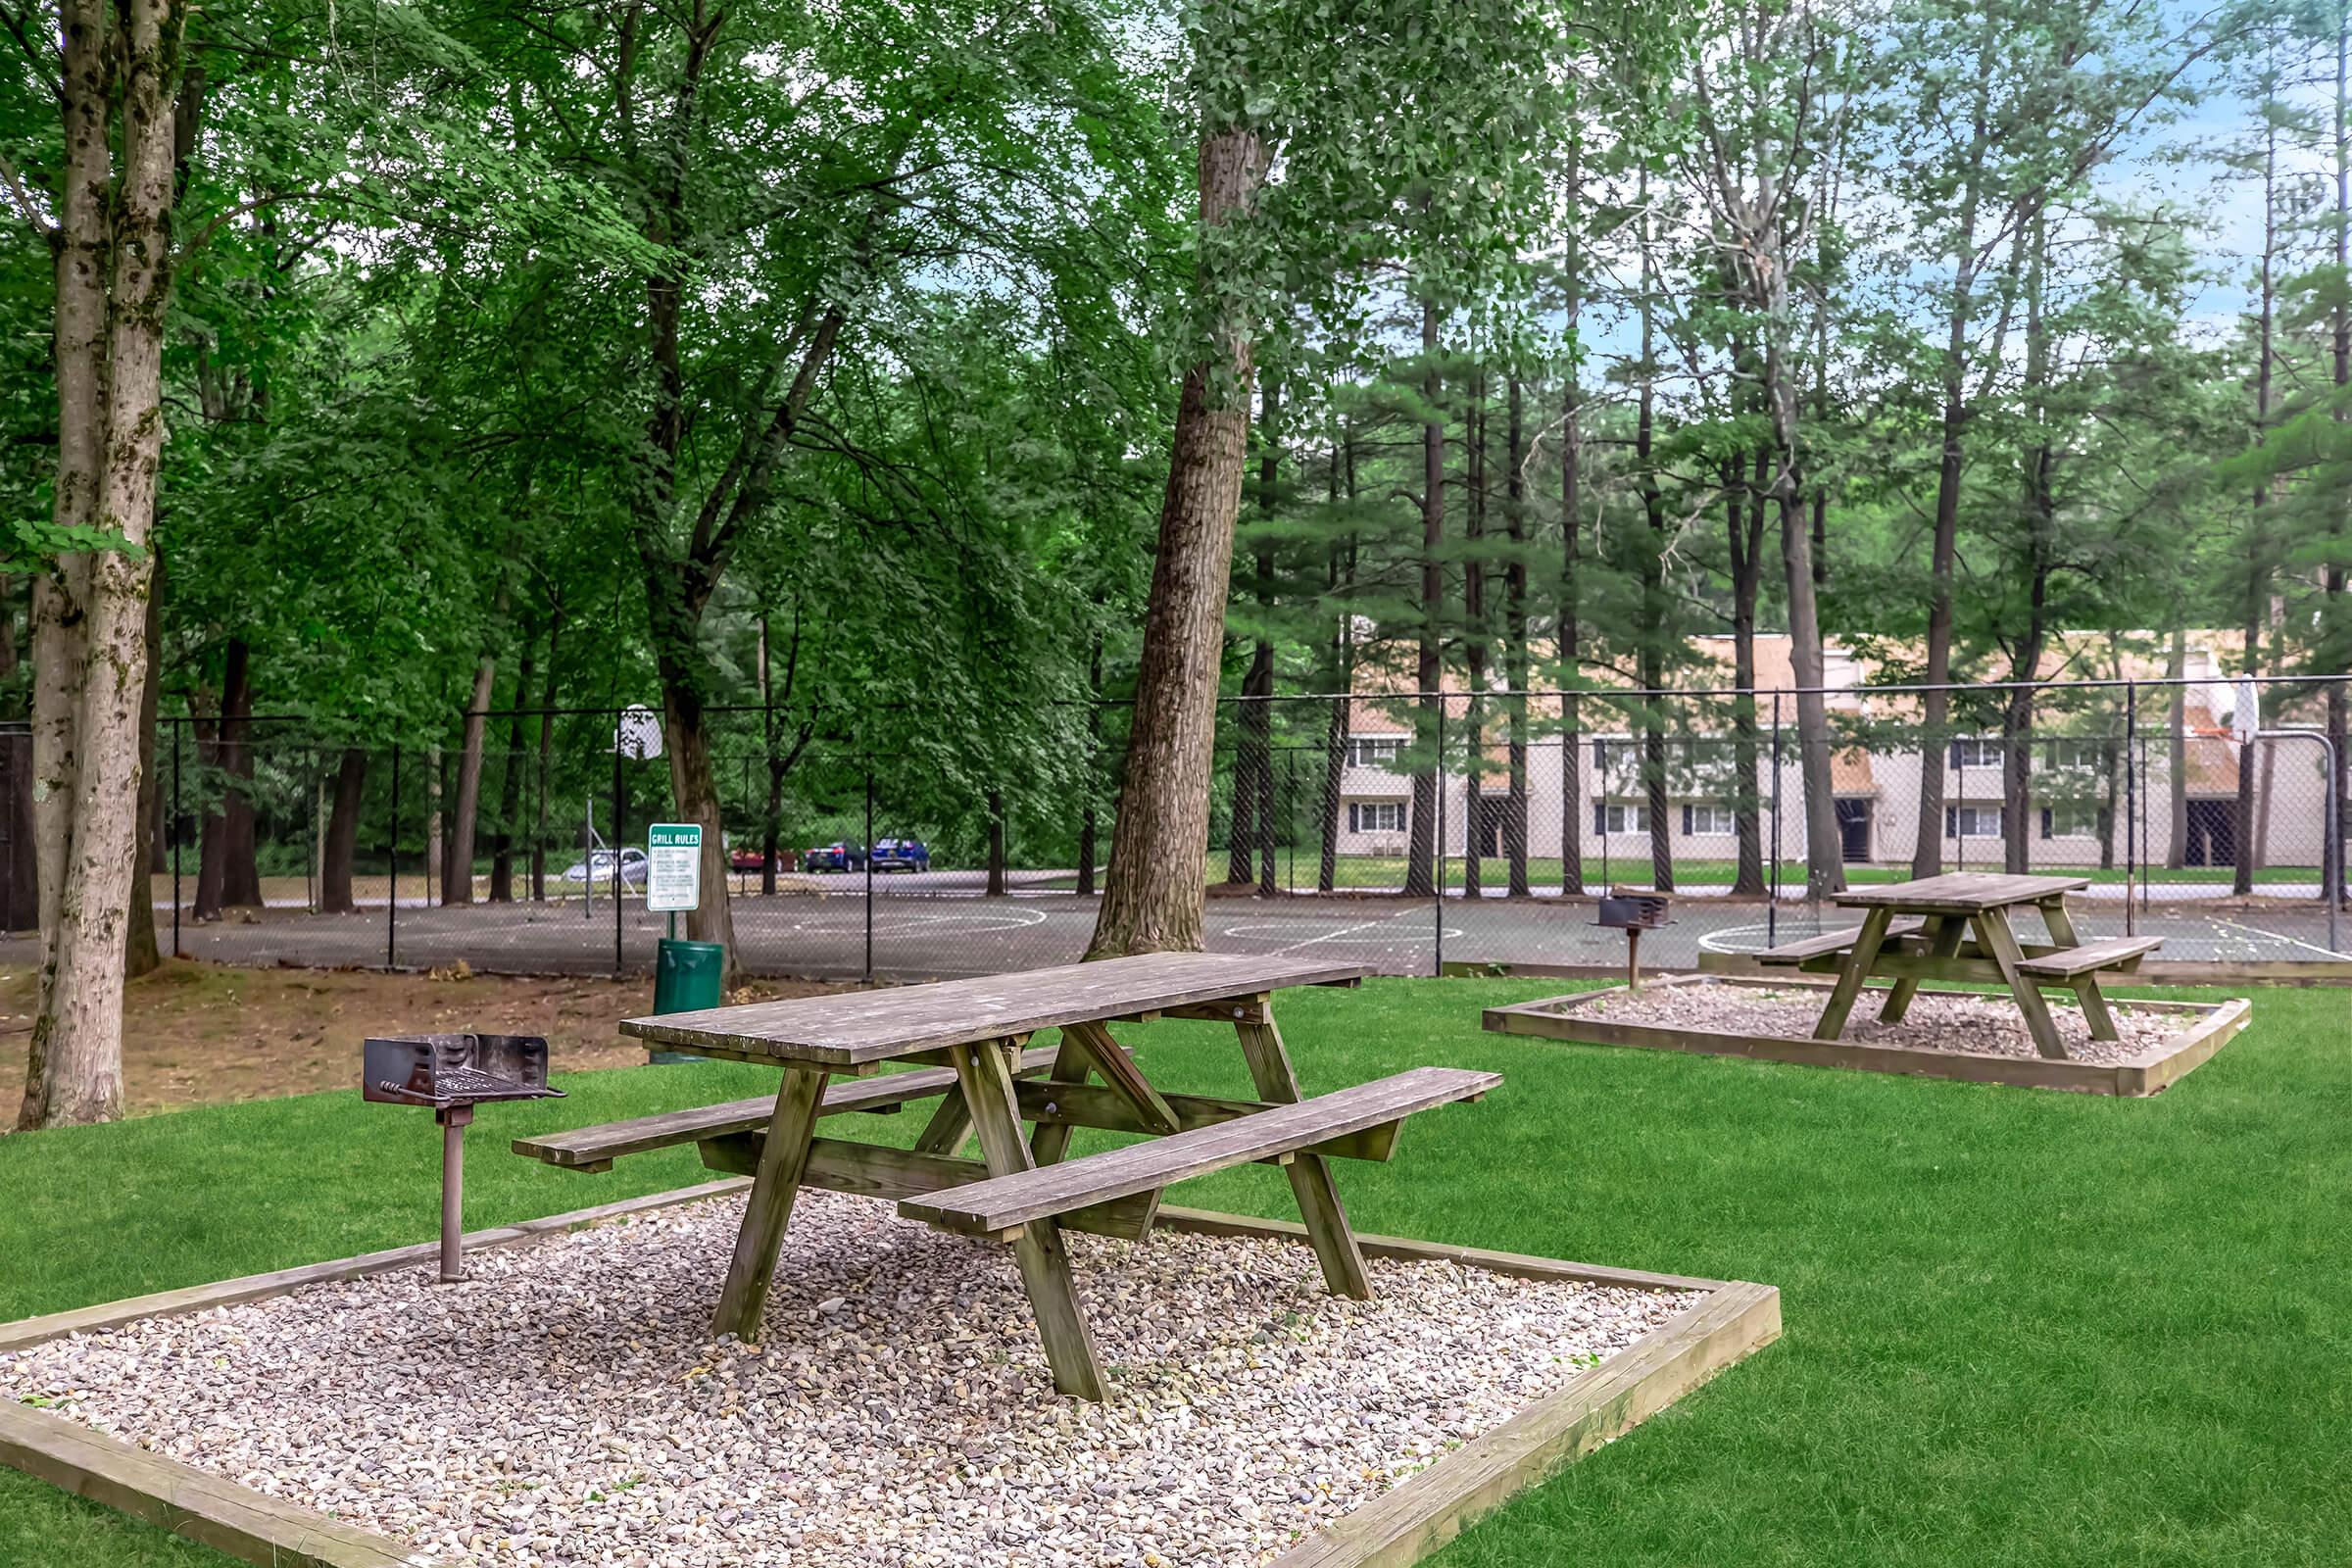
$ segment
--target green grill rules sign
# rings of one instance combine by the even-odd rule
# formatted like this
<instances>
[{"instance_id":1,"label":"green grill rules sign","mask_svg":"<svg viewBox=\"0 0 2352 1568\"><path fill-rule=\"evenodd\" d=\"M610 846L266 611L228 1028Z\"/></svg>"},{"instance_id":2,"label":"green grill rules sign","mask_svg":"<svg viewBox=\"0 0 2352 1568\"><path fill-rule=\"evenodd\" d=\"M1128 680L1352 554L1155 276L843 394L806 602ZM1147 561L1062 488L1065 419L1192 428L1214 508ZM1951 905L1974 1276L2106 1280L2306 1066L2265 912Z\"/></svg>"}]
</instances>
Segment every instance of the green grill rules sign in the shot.
<instances>
[{"instance_id":1,"label":"green grill rules sign","mask_svg":"<svg viewBox=\"0 0 2352 1568\"><path fill-rule=\"evenodd\" d=\"M648 912L669 912L693 910L699 907L703 827L696 823L656 823L649 826L647 900Z\"/></svg>"}]
</instances>

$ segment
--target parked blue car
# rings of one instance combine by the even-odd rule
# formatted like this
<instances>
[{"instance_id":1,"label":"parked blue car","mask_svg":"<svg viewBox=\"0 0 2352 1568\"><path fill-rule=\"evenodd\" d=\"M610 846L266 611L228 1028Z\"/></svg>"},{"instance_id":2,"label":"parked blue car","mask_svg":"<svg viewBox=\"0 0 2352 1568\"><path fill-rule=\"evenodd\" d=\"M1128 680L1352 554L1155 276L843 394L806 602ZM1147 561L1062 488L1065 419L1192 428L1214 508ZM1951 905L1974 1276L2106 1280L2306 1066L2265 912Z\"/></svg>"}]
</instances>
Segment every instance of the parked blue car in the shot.
<instances>
[{"instance_id":1,"label":"parked blue car","mask_svg":"<svg viewBox=\"0 0 2352 1568\"><path fill-rule=\"evenodd\" d=\"M804 854L804 869L808 872L838 871L858 871L864 869L866 862L866 852L863 846L852 841L836 841L828 845L810 848Z\"/></svg>"},{"instance_id":2,"label":"parked blue car","mask_svg":"<svg viewBox=\"0 0 2352 1568\"><path fill-rule=\"evenodd\" d=\"M871 864L876 871L902 870L908 871L928 871L930 867L930 854L926 845L917 838L886 838L877 841L872 848Z\"/></svg>"}]
</instances>

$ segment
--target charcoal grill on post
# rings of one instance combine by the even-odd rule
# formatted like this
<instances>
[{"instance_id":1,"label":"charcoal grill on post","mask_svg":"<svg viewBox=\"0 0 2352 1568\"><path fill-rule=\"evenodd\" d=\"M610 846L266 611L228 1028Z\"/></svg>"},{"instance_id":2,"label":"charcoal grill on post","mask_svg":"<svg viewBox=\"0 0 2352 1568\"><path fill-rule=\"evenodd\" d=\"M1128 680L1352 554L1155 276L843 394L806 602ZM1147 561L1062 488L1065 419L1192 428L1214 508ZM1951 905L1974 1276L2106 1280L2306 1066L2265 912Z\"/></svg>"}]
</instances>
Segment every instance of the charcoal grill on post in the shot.
<instances>
[{"instance_id":1,"label":"charcoal grill on post","mask_svg":"<svg viewBox=\"0 0 2352 1568\"><path fill-rule=\"evenodd\" d=\"M1638 993L1640 987L1639 945L1642 930L1659 928L1668 923L1669 900L1662 894L1616 885L1598 901L1596 922L1599 926L1625 930L1627 937L1627 974L1629 991Z\"/></svg>"},{"instance_id":2,"label":"charcoal grill on post","mask_svg":"<svg viewBox=\"0 0 2352 1568\"><path fill-rule=\"evenodd\" d=\"M364 1045L363 1101L432 1107L443 1134L440 1278L443 1283L463 1282L462 1242L463 1133L480 1102L563 1097L564 1092L547 1085L549 1051L544 1037L477 1034L428 1034L367 1039Z\"/></svg>"}]
</instances>

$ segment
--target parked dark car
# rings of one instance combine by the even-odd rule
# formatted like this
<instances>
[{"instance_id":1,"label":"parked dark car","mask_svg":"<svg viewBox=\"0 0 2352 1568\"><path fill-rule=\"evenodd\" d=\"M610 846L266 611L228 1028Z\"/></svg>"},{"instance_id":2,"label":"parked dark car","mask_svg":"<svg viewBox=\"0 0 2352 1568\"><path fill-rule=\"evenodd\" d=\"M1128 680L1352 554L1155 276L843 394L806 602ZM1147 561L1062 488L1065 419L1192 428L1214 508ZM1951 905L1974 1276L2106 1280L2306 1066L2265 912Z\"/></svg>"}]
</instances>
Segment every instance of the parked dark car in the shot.
<instances>
[{"instance_id":1,"label":"parked dark car","mask_svg":"<svg viewBox=\"0 0 2352 1568\"><path fill-rule=\"evenodd\" d=\"M911 838L885 838L874 842L871 853L872 867L877 871L903 870L907 871L928 871L930 867L930 852L922 840Z\"/></svg>"},{"instance_id":2,"label":"parked dark car","mask_svg":"<svg viewBox=\"0 0 2352 1568\"><path fill-rule=\"evenodd\" d=\"M804 856L804 869L809 872L832 871L859 871L866 867L866 852L863 846L850 841L836 841L828 845L808 849Z\"/></svg>"}]
</instances>

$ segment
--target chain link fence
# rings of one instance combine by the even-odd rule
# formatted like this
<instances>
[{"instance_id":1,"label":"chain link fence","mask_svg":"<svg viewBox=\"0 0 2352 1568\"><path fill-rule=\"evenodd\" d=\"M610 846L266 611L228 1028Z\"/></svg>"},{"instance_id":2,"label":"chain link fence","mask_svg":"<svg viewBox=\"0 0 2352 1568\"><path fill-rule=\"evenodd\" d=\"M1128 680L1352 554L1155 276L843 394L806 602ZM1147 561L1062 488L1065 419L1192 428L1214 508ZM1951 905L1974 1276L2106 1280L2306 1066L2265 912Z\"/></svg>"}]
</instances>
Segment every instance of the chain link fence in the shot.
<instances>
[{"instance_id":1,"label":"chain link fence","mask_svg":"<svg viewBox=\"0 0 2352 1568\"><path fill-rule=\"evenodd\" d=\"M2162 959L2316 965L2348 961L2325 887L2343 885L2341 821L2329 846L2328 731L2341 729L2345 682L2260 681L2261 736L2235 738L2246 684L2151 681L1951 688L1944 721L1931 725L1923 688L1840 689L1810 739L1794 693L1630 692L1271 698L1222 703L1211 776L1206 939L1212 950L1318 954L1403 975L1484 964L1603 970L1623 961L1620 933L1593 927L1590 897L1621 883L1672 892L1675 923L1643 944L1655 963L1680 967L1853 922L1826 897L1839 886L1947 869L2079 876L2084 935L2163 935ZM598 709L457 715L437 744L377 745L314 719L168 717L159 724L148 865L159 932L172 950L231 962L606 974L649 970L664 919L645 911L645 827L674 815L670 759L615 747L625 714ZM837 980L912 980L1074 962L1092 935L1131 714L1108 707L1052 710L987 746L896 724L841 730L785 710L711 710L703 726L724 837L736 958L748 973ZM28 745L0 731L0 911L13 931L31 925Z\"/></svg>"}]
</instances>

